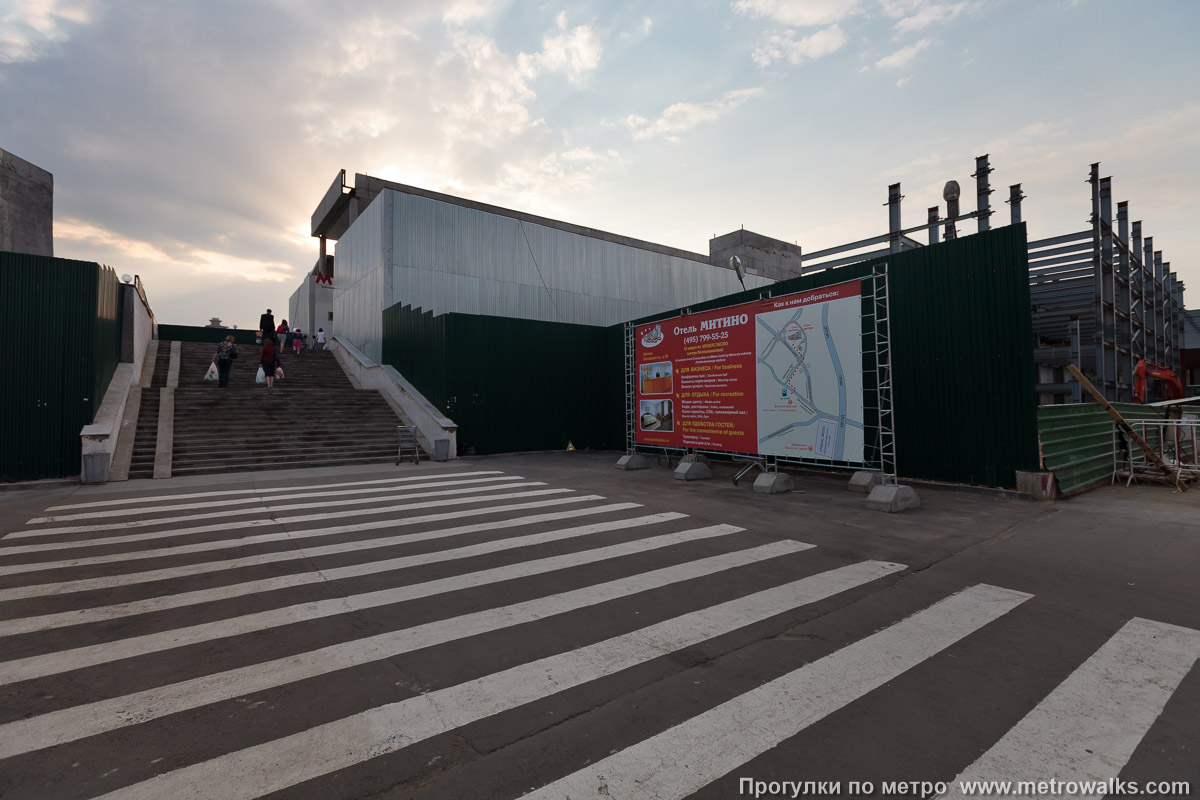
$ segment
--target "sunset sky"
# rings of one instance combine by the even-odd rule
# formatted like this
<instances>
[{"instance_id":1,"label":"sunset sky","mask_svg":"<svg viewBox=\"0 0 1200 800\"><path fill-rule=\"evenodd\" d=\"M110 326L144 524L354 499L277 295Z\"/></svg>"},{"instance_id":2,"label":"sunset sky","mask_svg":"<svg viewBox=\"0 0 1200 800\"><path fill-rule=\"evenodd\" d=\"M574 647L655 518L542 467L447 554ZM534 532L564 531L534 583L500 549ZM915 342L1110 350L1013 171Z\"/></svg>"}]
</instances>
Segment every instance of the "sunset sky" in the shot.
<instances>
[{"instance_id":1,"label":"sunset sky","mask_svg":"<svg viewBox=\"0 0 1200 800\"><path fill-rule=\"evenodd\" d=\"M1200 2L1178 0L1134 4L1107 0L739 0L719 2L372 2L156 2L81 0L0 0L0 147L55 174L55 255L103 262L142 277L159 322L202 325L212 316L249 328L268 305L278 312L317 257L309 216L341 168L704 253L710 237L744 227L816 250L887 231L887 184L902 181L905 225L919 224L951 177L964 185L964 211L972 207L974 156L991 153L997 225L1008 221L1007 185L1021 181L1028 196L1023 212L1033 238L1083 230L1090 211L1087 166L1095 160L1191 289L1186 304L1200 306L1200 231L1197 185L1200 181Z\"/></svg>"}]
</instances>

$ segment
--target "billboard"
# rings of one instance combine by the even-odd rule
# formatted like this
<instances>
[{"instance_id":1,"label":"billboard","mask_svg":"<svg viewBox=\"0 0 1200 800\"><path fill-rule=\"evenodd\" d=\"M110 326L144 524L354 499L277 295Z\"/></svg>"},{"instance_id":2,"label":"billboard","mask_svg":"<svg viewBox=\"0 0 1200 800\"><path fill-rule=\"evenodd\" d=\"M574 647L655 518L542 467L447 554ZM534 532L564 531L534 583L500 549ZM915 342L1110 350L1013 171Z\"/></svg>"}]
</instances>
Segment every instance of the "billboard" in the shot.
<instances>
[{"instance_id":1,"label":"billboard","mask_svg":"<svg viewBox=\"0 0 1200 800\"><path fill-rule=\"evenodd\" d=\"M635 330L636 412L635 441L639 444L855 463L864 463L861 282L855 281L637 326Z\"/></svg>"}]
</instances>

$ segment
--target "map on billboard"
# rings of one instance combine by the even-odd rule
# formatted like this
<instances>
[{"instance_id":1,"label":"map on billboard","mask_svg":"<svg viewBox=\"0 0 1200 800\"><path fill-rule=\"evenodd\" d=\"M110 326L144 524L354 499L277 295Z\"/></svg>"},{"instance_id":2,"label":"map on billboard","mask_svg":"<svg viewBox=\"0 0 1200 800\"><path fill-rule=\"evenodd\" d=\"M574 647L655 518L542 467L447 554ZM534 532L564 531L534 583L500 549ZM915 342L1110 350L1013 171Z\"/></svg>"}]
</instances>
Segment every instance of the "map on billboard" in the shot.
<instances>
[{"instance_id":1,"label":"map on billboard","mask_svg":"<svg viewBox=\"0 0 1200 800\"><path fill-rule=\"evenodd\" d=\"M758 454L862 462L864 449L862 386L861 318L859 297L853 296L757 314L756 323L756 373L758 405Z\"/></svg>"},{"instance_id":2,"label":"map on billboard","mask_svg":"<svg viewBox=\"0 0 1200 800\"><path fill-rule=\"evenodd\" d=\"M851 282L647 324L636 328L636 441L641 444L770 455L796 459L864 463L864 442L861 310L861 284Z\"/></svg>"}]
</instances>

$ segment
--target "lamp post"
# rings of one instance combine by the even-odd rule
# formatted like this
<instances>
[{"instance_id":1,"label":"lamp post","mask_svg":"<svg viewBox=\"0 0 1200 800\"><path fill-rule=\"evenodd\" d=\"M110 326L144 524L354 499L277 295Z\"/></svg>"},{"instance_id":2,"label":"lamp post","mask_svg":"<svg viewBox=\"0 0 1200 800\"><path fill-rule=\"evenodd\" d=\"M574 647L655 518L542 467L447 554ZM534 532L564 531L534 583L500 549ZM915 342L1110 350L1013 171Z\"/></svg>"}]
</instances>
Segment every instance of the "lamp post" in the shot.
<instances>
[{"instance_id":1,"label":"lamp post","mask_svg":"<svg viewBox=\"0 0 1200 800\"><path fill-rule=\"evenodd\" d=\"M945 239L948 241L956 238L956 229L955 224L956 220L959 215L959 208L960 188L957 181L951 180L945 184L943 192L943 197L947 204L947 216L945 228Z\"/></svg>"}]
</instances>

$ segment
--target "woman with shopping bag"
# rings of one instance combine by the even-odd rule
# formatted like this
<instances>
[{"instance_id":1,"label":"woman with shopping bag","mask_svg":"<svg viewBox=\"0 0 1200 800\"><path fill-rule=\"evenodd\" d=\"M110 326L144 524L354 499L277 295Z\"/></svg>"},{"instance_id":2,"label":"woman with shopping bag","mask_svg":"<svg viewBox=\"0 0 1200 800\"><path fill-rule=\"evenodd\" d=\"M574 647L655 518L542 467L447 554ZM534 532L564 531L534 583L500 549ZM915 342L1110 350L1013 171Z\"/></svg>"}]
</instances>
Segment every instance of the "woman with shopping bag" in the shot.
<instances>
[{"instance_id":1,"label":"woman with shopping bag","mask_svg":"<svg viewBox=\"0 0 1200 800\"><path fill-rule=\"evenodd\" d=\"M264 341L260 361L260 373L264 378L268 389L272 389L276 374L276 370L278 363L278 359L277 352L274 341L267 337Z\"/></svg>"},{"instance_id":2,"label":"woman with shopping bag","mask_svg":"<svg viewBox=\"0 0 1200 800\"><path fill-rule=\"evenodd\" d=\"M219 380L218 388L228 388L232 361L238 357L238 352L234 340L234 336L229 335L219 344L213 360L216 366Z\"/></svg>"}]
</instances>

